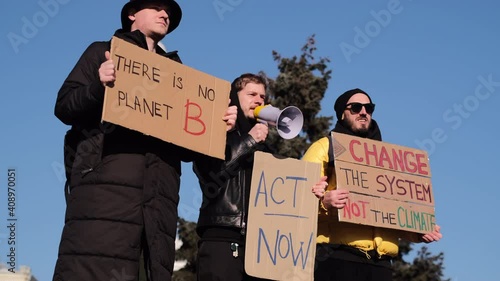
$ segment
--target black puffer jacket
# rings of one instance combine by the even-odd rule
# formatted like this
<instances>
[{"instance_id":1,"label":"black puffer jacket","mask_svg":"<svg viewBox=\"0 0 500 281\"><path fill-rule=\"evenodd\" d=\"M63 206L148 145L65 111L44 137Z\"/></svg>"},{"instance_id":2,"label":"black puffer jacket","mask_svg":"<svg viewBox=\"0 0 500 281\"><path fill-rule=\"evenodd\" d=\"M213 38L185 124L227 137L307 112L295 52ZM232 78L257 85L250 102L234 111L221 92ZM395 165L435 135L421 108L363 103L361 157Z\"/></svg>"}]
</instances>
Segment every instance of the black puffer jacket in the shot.
<instances>
[{"instance_id":1,"label":"black puffer jacket","mask_svg":"<svg viewBox=\"0 0 500 281\"><path fill-rule=\"evenodd\" d=\"M170 280L174 261L174 244L176 233L178 194L180 182L180 160L189 161L194 154L182 148L119 126L100 122L101 118L104 89L99 78L98 69L105 60L105 53L110 47L110 41L106 42L94 42L87 48L59 91L55 108L55 115L64 123L72 126L65 138L64 157L67 178L66 191L67 207L64 227L54 276L54 280L113 280L117 275L126 278L137 275L142 248L145 258L148 262L151 280ZM138 31L128 32L117 31L116 36L143 48L147 48L144 35ZM166 54L163 50L156 50L159 54L180 62L176 52Z\"/></svg>"}]
</instances>

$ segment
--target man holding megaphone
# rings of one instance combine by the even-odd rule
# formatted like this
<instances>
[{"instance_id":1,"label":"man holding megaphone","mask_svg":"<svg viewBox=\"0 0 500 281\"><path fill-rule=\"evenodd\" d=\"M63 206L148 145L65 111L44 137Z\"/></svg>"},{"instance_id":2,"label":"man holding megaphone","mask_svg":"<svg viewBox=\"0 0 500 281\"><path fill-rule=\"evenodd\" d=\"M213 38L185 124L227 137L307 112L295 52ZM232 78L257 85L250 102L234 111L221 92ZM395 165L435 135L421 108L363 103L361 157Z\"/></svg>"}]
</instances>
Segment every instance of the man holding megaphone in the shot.
<instances>
[{"instance_id":1,"label":"man holding megaphone","mask_svg":"<svg viewBox=\"0 0 500 281\"><path fill-rule=\"evenodd\" d=\"M230 99L230 106L237 106L237 118L235 128L227 133L226 144L226 157L225 161L207 156L195 161L193 165L193 169L199 180L203 195L203 200L197 225L197 232L200 237L198 252L198 280L226 280L230 281L247 280L264 280L248 276L244 269L245 243L245 237L252 172L255 151L271 152L270 148L264 143L268 134L268 128L266 123L257 122L254 111L264 104L266 92L266 82L263 77L248 73L242 75L234 80L231 86Z\"/></svg>"}]
</instances>

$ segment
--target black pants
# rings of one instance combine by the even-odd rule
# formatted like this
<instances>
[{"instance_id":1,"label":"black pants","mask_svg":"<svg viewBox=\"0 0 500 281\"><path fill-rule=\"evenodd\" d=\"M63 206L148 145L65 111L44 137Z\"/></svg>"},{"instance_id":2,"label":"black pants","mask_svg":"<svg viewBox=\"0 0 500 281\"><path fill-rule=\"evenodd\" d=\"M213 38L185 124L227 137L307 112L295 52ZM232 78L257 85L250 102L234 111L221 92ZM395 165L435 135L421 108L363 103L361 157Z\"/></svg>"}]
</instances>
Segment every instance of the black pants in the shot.
<instances>
[{"instance_id":1,"label":"black pants","mask_svg":"<svg viewBox=\"0 0 500 281\"><path fill-rule=\"evenodd\" d=\"M371 260L362 260L363 257L353 256L348 252L339 253L342 249L333 249L330 247L319 244L318 243L315 264L314 280L317 281L392 281L392 271L389 260L376 260L376 256Z\"/></svg>"},{"instance_id":2,"label":"black pants","mask_svg":"<svg viewBox=\"0 0 500 281\"><path fill-rule=\"evenodd\" d=\"M238 248L238 256L234 258L231 248L231 242L221 241L200 241L198 250L197 281L247 281L268 280L249 276L244 269L244 258L245 252L244 247L240 246Z\"/></svg>"}]
</instances>

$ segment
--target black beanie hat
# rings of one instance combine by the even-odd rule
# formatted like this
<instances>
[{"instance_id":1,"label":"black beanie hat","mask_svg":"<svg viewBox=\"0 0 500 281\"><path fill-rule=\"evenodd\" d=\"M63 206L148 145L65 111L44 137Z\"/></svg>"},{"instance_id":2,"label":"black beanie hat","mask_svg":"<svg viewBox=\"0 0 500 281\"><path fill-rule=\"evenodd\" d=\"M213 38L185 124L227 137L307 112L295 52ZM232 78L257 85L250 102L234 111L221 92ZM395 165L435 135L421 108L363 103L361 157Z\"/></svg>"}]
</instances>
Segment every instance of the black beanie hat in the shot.
<instances>
[{"instance_id":1,"label":"black beanie hat","mask_svg":"<svg viewBox=\"0 0 500 281\"><path fill-rule=\"evenodd\" d=\"M370 97L367 93L362 90L358 88L348 90L338 97L334 105L334 109L336 113L337 120L340 121L342 117L342 115L346 107L347 103L352 96L358 93L360 93L365 94L369 99L371 104L373 102L372 101Z\"/></svg>"}]
</instances>

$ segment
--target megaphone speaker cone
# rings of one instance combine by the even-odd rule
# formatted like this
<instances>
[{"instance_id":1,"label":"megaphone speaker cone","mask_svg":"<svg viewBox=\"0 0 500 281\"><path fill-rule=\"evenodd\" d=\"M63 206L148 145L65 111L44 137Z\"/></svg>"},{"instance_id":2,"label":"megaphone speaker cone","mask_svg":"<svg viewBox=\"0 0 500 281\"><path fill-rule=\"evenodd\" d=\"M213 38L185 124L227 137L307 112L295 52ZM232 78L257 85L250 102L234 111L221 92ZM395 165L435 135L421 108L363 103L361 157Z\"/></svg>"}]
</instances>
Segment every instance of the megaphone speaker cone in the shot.
<instances>
[{"instance_id":1,"label":"megaphone speaker cone","mask_svg":"<svg viewBox=\"0 0 500 281\"><path fill-rule=\"evenodd\" d=\"M299 134L302 129L303 125L303 115L301 111L297 107L293 106L289 106L282 110L279 109L270 105L262 105L254 108L254 117L260 122L265 122L269 125L277 127L278 134L285 139L290 139L295 137Z\"/></svg>"},{"instance_id":2,"label":"megaphone speaker cone","mask_svg":"<svg viewBox=\"0 0 500 281\"><path fill-rule=\"evenodd\" d=\"M278 133L282 138L287 139L291 139L295 137L299 134L302 129L303 125L303 115L301 110L294 106L290 106L282 110L278 118L277 125L277 129Z\"/></svg>"}]
</instances>

